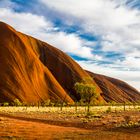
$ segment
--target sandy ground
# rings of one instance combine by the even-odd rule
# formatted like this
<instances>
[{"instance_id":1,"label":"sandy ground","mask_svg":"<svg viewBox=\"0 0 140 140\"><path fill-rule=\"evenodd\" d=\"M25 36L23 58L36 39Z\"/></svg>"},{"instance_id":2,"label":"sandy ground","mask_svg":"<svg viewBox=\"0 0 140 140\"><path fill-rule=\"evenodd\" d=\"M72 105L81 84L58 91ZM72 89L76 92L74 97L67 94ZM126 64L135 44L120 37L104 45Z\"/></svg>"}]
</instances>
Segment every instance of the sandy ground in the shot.
<instances>
[{"instance_id":1,"label":"sandy ground","mask_svg":"<svg viewBox=\"0 0 140 140\"><path fill-rule=\"evenodd\" d=\"M73 138L77 139L79 136L84 135L84 137L88 137L89 134L90 136L90 132L91 131L82 129L71 127L66 127L51 125L43 123L28 121L21 120L17 119L13 119L9 117L1 117L0 128L0 139L36 139L44 140L47 139L66 139Z\"/></svg>"},{"instance_id":2,"label":"sandy ground","mask_svg":"<svg viewBox=\"0 0 140 140\"><path fill-rule=\"evenodd\" d=\"M94 120L95 121L87 122L83 122L83 117L81 120L81 116L74 116L74 117L69 115L65 116L61 114L49 113L48 114L44 113L11 113L9 114L0 114L0 140L10 140L8 139L15 140L31 140L29 139L38 140L59 140L64 139L72 140L70 139L79 140L109 140L107 139L116 140L140 140L140 129L139 127L135 128L114 128L114 123L116 118L119 123L123 117L124 113L118 114L105 114L103 118ZM140 114L139 112L135 113L129 112L127 114L132 116L133 119L140 119Z\"/></svg>"}]
</instances>

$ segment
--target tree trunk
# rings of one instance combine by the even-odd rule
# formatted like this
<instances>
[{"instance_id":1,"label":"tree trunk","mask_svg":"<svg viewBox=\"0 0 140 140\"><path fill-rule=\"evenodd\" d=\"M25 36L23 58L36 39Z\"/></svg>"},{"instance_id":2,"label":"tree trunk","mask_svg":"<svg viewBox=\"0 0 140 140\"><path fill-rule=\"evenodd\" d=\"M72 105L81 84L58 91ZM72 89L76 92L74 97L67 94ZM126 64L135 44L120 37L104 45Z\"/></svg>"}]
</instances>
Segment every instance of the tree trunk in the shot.
<instances>
[{"instance_id":1,"label":"tree trunk","mask_svg":"<svg viewBox=\"0 0 140 140\"><path fill-rule=\"evenodd\" d=\"M90 102L88 102L87 109L87 113L91 112L90 111Z\"/></svg>"}]
</instances>

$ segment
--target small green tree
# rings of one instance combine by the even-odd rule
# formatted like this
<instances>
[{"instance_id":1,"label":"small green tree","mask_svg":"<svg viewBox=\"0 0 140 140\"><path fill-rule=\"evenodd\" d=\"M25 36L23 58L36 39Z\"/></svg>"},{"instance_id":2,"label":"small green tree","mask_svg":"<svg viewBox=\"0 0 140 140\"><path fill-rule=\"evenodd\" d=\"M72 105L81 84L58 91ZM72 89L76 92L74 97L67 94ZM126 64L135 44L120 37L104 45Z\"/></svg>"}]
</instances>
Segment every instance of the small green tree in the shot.
<instances>
[{"instance_id":1,"label":"small green tree","mask_svg":"<svg viewBox=\"0 0 140 140\"><path fill-rule=\"evenodd\" d=\"M80 94L82 100L87 103L88 107L87 109L87 113L91 112L90 111L90 105L91 101L93 98L97 98L98 97L95 91L95 86L93 84L89 84L84 81L85 82L78 83L80 82L75 83L74 87L77 93Z\"/></svg>"},{"instance_id":2,"label":"small green tree","mask_svg":"<svg viewBox=\"0 0 140 140\"><path fill-rule=\"evenodd\" d=\"M13 104L16 106L22 106L22 103L18 100L20 99L15 98L17 99L15 99Z\"/></svg>"}]
</instances>

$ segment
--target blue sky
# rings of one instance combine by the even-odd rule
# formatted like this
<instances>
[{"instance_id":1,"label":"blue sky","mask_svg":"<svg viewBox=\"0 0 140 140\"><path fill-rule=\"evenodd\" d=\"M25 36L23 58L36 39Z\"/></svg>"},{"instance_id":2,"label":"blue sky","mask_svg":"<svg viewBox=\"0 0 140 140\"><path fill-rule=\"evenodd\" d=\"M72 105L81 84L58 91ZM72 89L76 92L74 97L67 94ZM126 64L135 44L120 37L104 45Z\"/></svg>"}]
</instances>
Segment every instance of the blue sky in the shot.
<instances>
[{"instance_id":1,"label":"blue sky","mask_svg":"<svg viewBox=\"0 0 140 140\"><path fill-rule=\"evenodd\" d=\"M14 27L16 29L20 31L33 36L49 43L62 50L68 54L74 59L85 69L98 73L121 79L127 82L139 90L140 90L140 0L73 0L0 0L0 19Z\"/></svg>"}]
</instances>

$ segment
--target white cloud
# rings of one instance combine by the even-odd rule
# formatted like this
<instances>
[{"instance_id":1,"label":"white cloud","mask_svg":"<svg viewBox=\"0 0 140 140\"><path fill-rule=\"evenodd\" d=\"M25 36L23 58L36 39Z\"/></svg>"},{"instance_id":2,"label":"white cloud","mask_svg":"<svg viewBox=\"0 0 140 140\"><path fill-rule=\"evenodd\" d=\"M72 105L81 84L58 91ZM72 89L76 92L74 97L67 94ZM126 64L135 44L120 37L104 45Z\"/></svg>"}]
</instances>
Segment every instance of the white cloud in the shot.
<instances>
[{"instance_id":1,"label":"white cloud","mask_svg":"<svg viewBox=\"0 0 140 140\"><path fill-rule=\"evenodd\" d=\"M43 30L46 26L48 30L49 29L52 27L51 23L45 20L44 17L31 14L32 13L17 13L11 10L12 9L0 8L0 17L1 21L5 22L14 27L18 30L23 32L26 33L31 34L38 31Z\"/></svg>"},{"instance_id":2,"label":"white cloud","mask_svg":"<svg viewBox=\"0 0 140 140\"><path fill-rule=\"evenodd\" d=\"M39 35L40 36L34 35L35 36L41 38L43 40L44 40L60 49L61 50L70 54L72 54L77 55L84 58L88 58L92 59L93 58L92 49L88 47L87 47L83 45L87 43L83 41L85 40L81 40L77 35L73 34L68 34L64 32L52 32L48 33L44 32L40 32Z\"/></svg>"},{"instance_id":3,"label":"white cloud","mask_svg":"<svg viewBox=\"0 0 140 140\"><path fill-rule=\"evenodd\" d=\"M41 2L51 8L65 16L66 18L62 20L66 23L70 22L72 24L76 24L78 23L80 27L82 27L85 31L90 33L94 36L96 35L100 37L100 44L102 48L99 50L106 52L111 51L115 52L120 53L124 56L124 60L118 60L112 64L108 64L108 68L102 66L98 66L93 64L91 65L85 62L83 65L94 72L101 73L125 80L132 84L140 89L140 77L136 75L140 75L140 58L139 60L140 52L140 10L138 9L132 8L134 4L138 3L140 1L135 0L127 5L128 0L75 0L53 0L49 1L45 0L41 0ZM121 70L126 70L131 70L127 72ZM130 76L130 79L125 78ZM107 60L111 62L114 60ZM106 58L101 57L105 60ZM120 70L117 69L120 67ZM109 74L112 72L112 75ZM132 81L132 77L134 77L133 79ZM136 79L134 82L134 78ZM138 70L136 71L133 70Z\"/></svg>"},{"instance_id":4,"label":"white cloud","mask_svg":"<svg viewBox=\"0 0 140 140\"><path fill-rule=\"evenodd\" d=\"M80 56L80 57L89 58L93 58L92 49L86 46L86 42L79 37L75 34L68 34L64 32L58 32L50 21L46 21L44 17L42 16L35 15L30 13L17 13L10 9L2 8L0 8L0 17L1 21L5 22L9 24L19 31L33 36L47 42L64 51L65 52Z\"/></svg>"},{"instance_id":5,"label":"white cloud","mask_svg":"<svg viewBox=\"0 0 140 140\"><path fill-rule=\"evenodd\" d=\"M42 2L51 8L62 13L67 14L66 22L71 20L71 23L73 19L73 25L76 17L77 18L77 22L80 21L79 26L80 26L85 30L93 34L93 35L97 35L101 37L101 43L103 52L104 51L114 51L124 53L131 53L135 47L140 48L140 11L136 9L132 9L127 7L125 4L128 1L124 0L120 1L114 0L88 0L88 2L85 0L66 0L68 1L62 0L53 0L49 1L45 0L41 0Z\"/></svg>"},{"instance_id":6,"label":"white cloud","mask_svg":"<svg viewBox=\"0 0 140 140\"><path fill-rule=\"evenodd\" d=\"M118 60L118 64L122 67L127 67L129 69L135 69L133 68L138 69L139 69L140 72L140 58L136 58L131 56L129 56L127 57L126 58L124 61L120 62Z\"/></svg>"},{"instance_id":7,"label":"white cloud","mask_svg":"<svg viewBox=\"0 0 140 140\"><path fill-rule=\"evenodd\" d=\"M121 48L129 49L128 47L126 48L126 45L130 45L133 46L134 42L138 42L136 43L140 45L140 42L139 42L135 40L140 40L140 29L138 25L140 26L140 11L133 9L128 8L123 4L127 1L120 3L120 1L106 0L88 0L88 2L85 0L66 0L68 1L62 0L50 0L52 1L41 0L42 2L48 6L66 14L67 12L69 18L73 19L70 17L73 16L80 20L80 26L81 26L86 30L93 33L94 34L100 35L103 37L102 44L107 41L112 42L112 45L109 46L107 50L111 49L115 50L114 46L118 46L117 52L118 51L123 49ZM106 45L105 45L103 49L107 49ZM121 5L118 8L117 5Z\"/></svg>"},{"instance_id":8,"label":"white cloud","mask_svg":"<svg viewBox=\"0 0 140 140\"><path fill-rule=\"evenodd\" d=\"M109 27L110 29L116 27L120 27L137 23L139 21L136 16L137 12L137 10L130 10L123 6L121 6L118 8L116 8L116 7L118 3L117 1L105 0L88 0L88 2L85 0L66 0L68 1L62 0L53 0L49 1L45 0L41 0L43 3L50 7L65 13L65 14L68 13L68 14L76 17L82 19L85 25L88 24L88 25L91 24L91 25L92 26L88 28L93 30L92 31L96 30L93 28L92 27L97 26L101 26L105 28Z\"/></svg>"}]
</instances>

